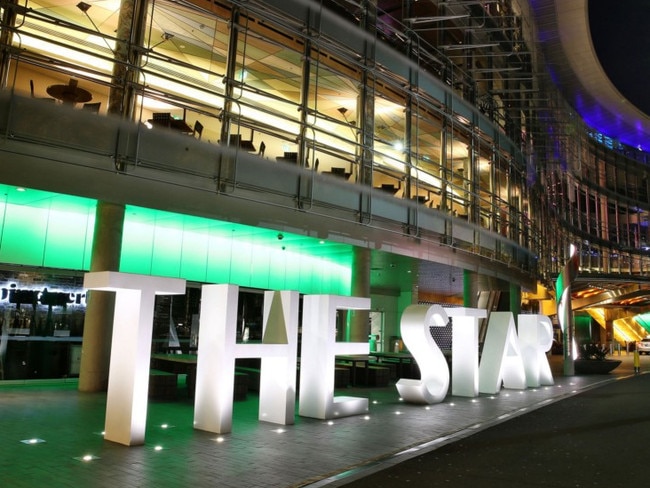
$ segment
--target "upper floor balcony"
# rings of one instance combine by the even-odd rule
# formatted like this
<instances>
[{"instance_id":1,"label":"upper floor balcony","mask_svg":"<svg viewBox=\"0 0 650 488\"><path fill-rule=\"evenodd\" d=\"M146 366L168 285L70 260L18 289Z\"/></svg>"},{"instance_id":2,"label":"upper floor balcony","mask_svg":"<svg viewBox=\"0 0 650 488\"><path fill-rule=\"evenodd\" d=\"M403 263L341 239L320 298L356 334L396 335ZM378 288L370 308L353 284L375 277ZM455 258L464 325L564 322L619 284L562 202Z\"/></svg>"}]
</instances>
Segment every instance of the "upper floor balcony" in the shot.
<instances>
[{"instance_id":1,"label":"upper floor balcony","mask_svg":"<svg viewBox=\"0 0 650 488\"><path fill-rule=\"evenodd\" d=\"M297 233L423 259L457 264L463 268L479 270L530 285L536 277L537 257L519 244L457 216L409 199L398 198L384 189L346 182L337 174L266 158L248 151L198 139L196 135L179 133L167 127L148 128L144 124L125 121L117 117L100 115L72 106L12 95L6 90L0 98L0 117L2 176L3 183L115 202L284 230L288 228Z\"/></svg>"}]
</instances>

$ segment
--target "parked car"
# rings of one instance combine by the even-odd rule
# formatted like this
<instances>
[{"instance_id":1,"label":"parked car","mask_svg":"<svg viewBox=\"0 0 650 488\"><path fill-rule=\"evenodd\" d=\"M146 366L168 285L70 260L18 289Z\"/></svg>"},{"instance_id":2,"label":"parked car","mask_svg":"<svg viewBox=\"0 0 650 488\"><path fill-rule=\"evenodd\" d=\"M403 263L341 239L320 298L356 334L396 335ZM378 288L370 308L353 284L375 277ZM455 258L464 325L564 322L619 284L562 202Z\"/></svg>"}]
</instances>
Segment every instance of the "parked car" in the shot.
<instances>
[{"instance_id":1,"label":"parked car","mask_svg":"<svg viewBox=\"0 0 650 488\"><path fill-rule=\"evenodd\" d=\"M636 343L636 348L640 355L643 354L650 354L650 337L647 337Z\"/></svg>"}]
</instances>

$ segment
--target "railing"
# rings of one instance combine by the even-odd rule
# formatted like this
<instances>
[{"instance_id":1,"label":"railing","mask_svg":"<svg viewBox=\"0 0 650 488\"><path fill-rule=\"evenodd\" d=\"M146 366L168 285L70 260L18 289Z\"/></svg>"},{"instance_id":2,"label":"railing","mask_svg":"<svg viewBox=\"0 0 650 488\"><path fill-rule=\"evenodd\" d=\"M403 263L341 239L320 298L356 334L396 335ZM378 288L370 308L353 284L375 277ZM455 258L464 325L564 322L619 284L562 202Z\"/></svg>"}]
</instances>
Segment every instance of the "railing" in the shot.
<instances>
[{"instance_id":1,"label":"railing","mask_svg":"<svg viewBox=\"0 0 650 488\"><path fill-rule=\"evenodd\" d=\"M357 243L412 256L422 256L449 261L449 257L470 267L483 267L529 284L533 283L537 270L536 257L518 243L451 214L362 185L352 184L307 168L270 161L243 151L156 129L149 130L142 125L107 116L101 116L3 92L0 98L0 129L2 136L0 151L7 183L102 199L109 199L182 213L196 213L197 206L203 215L218 219L243 219L241 212L257 214L251 219L282 227L288 219L301 220L307 216L314 227L328 230L330 239Z\"/></svg>"}]
</instances>

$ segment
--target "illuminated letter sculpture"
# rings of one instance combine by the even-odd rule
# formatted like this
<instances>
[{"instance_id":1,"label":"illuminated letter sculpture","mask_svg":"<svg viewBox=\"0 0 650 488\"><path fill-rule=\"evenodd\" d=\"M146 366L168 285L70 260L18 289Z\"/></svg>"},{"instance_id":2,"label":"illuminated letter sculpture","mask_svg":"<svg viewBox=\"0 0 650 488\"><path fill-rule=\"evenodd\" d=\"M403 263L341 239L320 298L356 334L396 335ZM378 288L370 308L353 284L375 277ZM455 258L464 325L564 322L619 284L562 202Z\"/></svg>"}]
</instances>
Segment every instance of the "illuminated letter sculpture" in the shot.
<instances>
[{"instance_id":1,"label":"illuminated letter sculpture","mask_svg":"<svg viewBox=\"0 0 650 488\"><path fill-rule=\"evenodd\" d=\"M526 376L513 316L511 312L492 312L490 316L486 338L483 349L479 372L479 391L483 393L494 394L500 390L502 385L507 388L526 389Z\"/></svg>"},{"instance_id":2,"label":"illuminated letter sculpture","mask_svg":"<svg viewBox=\"0 0 650 488\"><path fill-rule=\"evenodd\" d=\"M445 357L433 339L429 330L430 326L444 327L448 323L448 318L444 309L438 305L409 305L402 314L400 325L401 334L405 345L414 357L420 369L421 379L400 379L396 385L398 391L403 400L411 403L430 404L441 402L446 396L449 385L449 369Z\"/></svg>"},{"instance_id":3,"label":"illuminated letter sculpture","mask_svg":"<svg viewBox=\"0 0 650 488\"><path fill-rule=\"evenodd\" d=\"M479 389L479 352L478 348L479 334L479 319L487 317L487 311L483 309L460 308L447 309L447 314L452 317L452 395L470 397L478 397Z\"/></svg>"},{"instance_id":4,"label":"illuminated letter sculpture","mask_svg":"<svg viewBox=\"0 0 650 488\"><path fill-rule=\"evenodd\" d=\"M268 345L273 344L282 345L277 349L284 350L284 354L277 356L262 356L259 401L259 420L286 425L294 423L296 391L297 352L297 339L299 296L298 292L290 291L275 292L265 291L263 323L263 344Z\"/></svg>"},{"instance_id":5,"label":"illuminated letter sculpture","mask_svg":"<svg viewBox=\"0 0 650 488\"><path fill-rule=\"evenodd\" d=\"M202 291L194 418L194 428L217 433L229 433L232 428L232 414L236 358L263 358L260 385L260 419L281 424L292 423L295 409L295 386L297 339L298 292L269 292L265 293L264 316L264 339L262 344L236 344L238 285L203 285Z\"/></svg>"},{"instance_id":6,"label":"illuminated letter sculpture","mask_svg":"<svg viewBox=\"0 0 650 488\"><path fill-rule=\"evenodd\" d=\"M358 309L365 310L370 308L370 299L328 295L308 295L303 298L302 334L300 376L299 415L313 418L324 419L361 414L368 412L368 399L344 396L334 397L335 354L369 354L369 346L368 342L358 343L336 342L336 311Z\"/></svg>"},{"instance_id":7,"label":"illuminated letter sculpture","mask_svg":"<svg viewBox=\"0 0 650 488\"><path fill-rule=\"evenodd\" d=\"M524 364L526 376L526 382L528 387L538 387L542 385L553 385L554 383L548 359L545 353L551 349L553 338L553 330L551 321L547 316L540 315L521 314L519 317L518 333Z\"/></svg>"},{"instance_id":8,"label":"illuminated letter sculpture","mask_svg":"<svg viewBox=\"0 0 650 488\"><path fill-rule=\"evenodd\" d=\"M116 291L106 409L105 431L104 439L129 446L144 444L148 396L148 389L155 294L185 294L185 280L112 272L94 272L85 274L84 286L90 290Z\"/></svg>"}]
</instances>

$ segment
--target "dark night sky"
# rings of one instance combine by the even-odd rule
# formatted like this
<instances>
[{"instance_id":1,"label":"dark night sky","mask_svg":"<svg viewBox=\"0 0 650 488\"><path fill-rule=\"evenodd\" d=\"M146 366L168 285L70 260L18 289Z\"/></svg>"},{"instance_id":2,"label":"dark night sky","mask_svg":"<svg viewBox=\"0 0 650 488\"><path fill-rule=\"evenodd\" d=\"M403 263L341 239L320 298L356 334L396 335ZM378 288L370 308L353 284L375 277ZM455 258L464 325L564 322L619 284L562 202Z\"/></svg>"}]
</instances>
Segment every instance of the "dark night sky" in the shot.
<instances>
[{"instance_id":1,"label":"dark night sky","mask_svg":"<svg viewBox=\"0 0 650 488\"><path fill-rule=\"evenodd\" d=\"M595 51L606 73L622 95L646 114L650 114L650 34L650 0L588 0L590 28Z\"/></svg>"}]
</instances>

